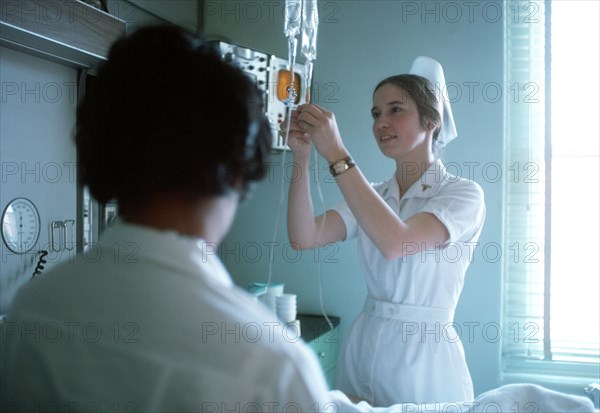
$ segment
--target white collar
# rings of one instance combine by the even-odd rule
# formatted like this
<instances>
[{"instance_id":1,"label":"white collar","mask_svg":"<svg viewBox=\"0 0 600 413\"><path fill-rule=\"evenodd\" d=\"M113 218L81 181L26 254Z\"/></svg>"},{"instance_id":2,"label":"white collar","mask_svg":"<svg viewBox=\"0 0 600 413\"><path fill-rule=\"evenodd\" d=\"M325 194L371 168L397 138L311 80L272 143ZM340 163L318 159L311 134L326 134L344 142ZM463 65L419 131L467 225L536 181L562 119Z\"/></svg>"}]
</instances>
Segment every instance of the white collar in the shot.
<instances>
[{"instance_id":1,"label":"white collar","mask_svg":"<svg viewBox=\"0 0 600 413\"><path fill-rule=\"evenodd\" d=\"M447 179L449 176L441 160L438 159L431 164L418 180L411 185L402 198L405 199L414 197L427 198L436 194L442 182ZM381 184L378 191L384 199L393 198L398 202L400 201L400 190L395 173L391 178Z\"/></svg>"},{"instance_id":2,"label":"white collar","mask_svg":"<svg viewBox=\"0 0 600 413\"><path fill-rule=\"evenodd\" d=\"M176 272L195 277L200 277L227 286L232 286L233 282L219 258L217 254L218 245L198 238L182 235L172 230L162 230L130 223L117 219L102 235L99 242L102 254L112 254L113 259L118 259L125 263L129 261L133 264L142 258L154 262L158 265L173 268Z\"/></svg>"}]
</instances>

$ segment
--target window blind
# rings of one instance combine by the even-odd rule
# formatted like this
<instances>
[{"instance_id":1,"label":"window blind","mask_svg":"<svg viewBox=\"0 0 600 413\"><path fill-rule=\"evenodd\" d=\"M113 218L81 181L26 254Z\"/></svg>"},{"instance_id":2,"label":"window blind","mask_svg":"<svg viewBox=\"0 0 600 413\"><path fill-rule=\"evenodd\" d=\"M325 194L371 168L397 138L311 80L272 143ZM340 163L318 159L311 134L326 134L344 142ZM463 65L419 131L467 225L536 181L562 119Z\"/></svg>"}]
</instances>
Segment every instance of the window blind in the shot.
<instances>
[{"instance_id":1,"label":"window blind","mask_svg":"<svg viewBox=\"0 0 600 413\"><path fill-rule=\"evenodd\" d=\"M504 1L505 84L510 92L505 100L505 181L503 253L503 338L502 347L504 368L522 366L524 360L544 360L545 303L544 298L545 274L545 152L545 24L544 1Z\"/></svg>"},{"instance_id":2,"label":"window blind","mask_svg":"<svg viewBox=\"0 0 600 413\"><path fill-rule=\"evenodd\" d=\"M505 100L505 180L503 210L503 308L502 371L508 373L520 373L598 377L598 343L591 340L565 340L563 336L553 341L552 328L556 329L560 317L551 313L551 244L552 235L551 182L552 163L549 93L551 67L549 22L550 1L504 1L505 84L510 92ZM596 330L598 326L587 326Z\"/></svg>"}]
</instances>

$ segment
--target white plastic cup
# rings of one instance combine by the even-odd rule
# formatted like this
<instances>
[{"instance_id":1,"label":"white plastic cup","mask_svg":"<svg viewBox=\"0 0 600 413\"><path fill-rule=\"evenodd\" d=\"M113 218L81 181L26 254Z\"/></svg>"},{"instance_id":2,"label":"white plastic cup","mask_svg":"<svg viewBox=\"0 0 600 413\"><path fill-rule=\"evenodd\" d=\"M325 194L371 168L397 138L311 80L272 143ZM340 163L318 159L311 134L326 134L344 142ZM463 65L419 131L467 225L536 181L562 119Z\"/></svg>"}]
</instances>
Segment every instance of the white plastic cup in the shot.
<instances>
[{"instance_id":1,"label":"white plastic cup","mask_svg":"<svg viewBox=\"0 0 600 413\"><path fill-rule=\"evenodd\" d=\"M299 320L295 320L290 322L289 322L284 325L284 337L286 340L290 340L292 342L298 342L301 337L300 322Z\"/></svg>"},{"instance_id":2,"label":"white plastic cup","mask_svg":"<svg viewBox=\"0 0 600 413\"><path fill-rule=\"evenodd\" d=\"M281 294L276 297L276 302L279 303L294 303L294 305L297 301L297 295L295 294Z\"/></svg>"},{"instance_id":3,"label":"white plastic cup","mask_svg":"<svg viewBox=\"0 0 600 413\"><path fill-rule=\"evenodd\" d=\"M290 303L284 302L276 302L276 304L275 304L277 308L296 308L297 304L298 303L292 302L288 302Z\"/></svg>"},{"instance_id":4,"label":"white plastic cup","mask_svg":"<svg viewBox=\"0 0 600 413\"><path fill-rule=\"evenodd\" d=\"M284 284L277 284L275 285L270 285L267 290L266 294L264 294L264 300L267 305L272 311L276 313L276 307L277 297L282 295L284 290Z\"/></svg>"},{"instance_id":5,"label":"white plastic cup","mask_svg":"<svg viewBox=\"0 0 600 413\"><path fill-rule=\"evenodd\" d=\"M277 314L281 321L285 322L283 323L288 323L294 321L295 321L296 317L297 316L296 311L292 311L288 312L281 312Z\"/></svg>"},{"instance_id":6,"label":"white plastic cup","mask_svg":"<svg viewBox=\"0 0 600 413\"><path fill-rule=\"evenodd\" d=\"M297 313L295 309L290 309L292 310L279 310L277 311L277 315L282 322L287 323L291 322L295 320L297 316Z\"/></svg>"},{"instance_id":7,"label":"white plastic cup","mask_svg":"<svg viewBox=\"0 0 600 413\"><path fill-rule=\"evenodd\" d=\"M294 294L283 294L276 297L276 303L275 307L277 316L284 322L287 323L291 322L295 320L297 315L297 296Z\"/></svg>"}]
</instances>

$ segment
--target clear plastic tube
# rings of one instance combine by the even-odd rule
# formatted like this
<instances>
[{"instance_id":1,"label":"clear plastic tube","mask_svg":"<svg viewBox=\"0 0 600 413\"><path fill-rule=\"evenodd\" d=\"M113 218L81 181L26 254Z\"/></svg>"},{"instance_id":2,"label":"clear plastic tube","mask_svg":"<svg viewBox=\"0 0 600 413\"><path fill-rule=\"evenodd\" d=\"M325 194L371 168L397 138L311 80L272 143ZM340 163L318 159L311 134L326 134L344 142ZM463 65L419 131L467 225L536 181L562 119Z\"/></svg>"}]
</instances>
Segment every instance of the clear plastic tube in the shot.
<instances>
[{"instance_id":1,"label":"clear plastic tube","mask_svg":"<svg viewBox=\"0 0 600 413\"><path fill-rule=\"evenodd\" d=\"M317 56L317 37L319 21L317 0L304 0L302 16L302 41L301 52L305 58L305 78L306 104L311 102L310 90L312 86L313 62ZM314 158L317 163L315 170L316 183L319 197L323 211L323 218L320 224L317 237L317 242L319 242L326 222L326 212L324 199L319 180L318 168L318 154L315 146L313 144L314 154ZM331 330L335 329L326 312L324 307L323 290L323 277L321 263L319 258L318 263L319 293L319 299L322 314L326 320ZM320 250L320 244L315 247Z\"/></svg>"},{"instance_id":2,"label":"clear plastic tube","mask_svg":"<svg viewBox=\"0 0 600 413\"><path fill-rule=\"evenodd\" d=\"M317 39L318 19L317 0L285 0L285 19L284 32L288 40L288 63L291 76L290 94L287 103L287 114L286 119L290 120L295 98L293 84L297 45L296 37L300 32L300 23L302 23L302 53L305 57L306 103L310 103L310 91L312 83L313 62L316 58L317 52ZM281 160L281 180L280 195L271 246L275 245L285 195L284 180L284 173L286 154L287 150L283 150ZM327 315L324 307L323 290L323 279L320 258L318 262L319 296L321 311L331 330L335 328ZM271 248L268 273L267 288L270 288L272 276L273 252ZM318 171L316 171L317 188L321 204L324 210L324 199L319 182ZM282 144L287 145L290 129L290 123L288 120ZM325 214L319 228L317 240L320 240L325 223ZM315 159L317 159L317 151L313 145ZM315 248L321 248L318 244Z\"/></svg>"},{"instance_id":3,"label":"clear plastic tube","mask_svg":"<svg viewBox=\"0 0 600 413\"><path fill-rule=\"evenodd\" d=\"M317 242L319 242L325 225L327 215L324 198L321 187L319 181L319 172L318 174L319 167L317 159L318 159L318 154L315 146L313 145L314 154L315 162L317 162L317 165L315 169L315 178L317 183L317 187L319 198L321 205L323 213L323 218L319 227L317 238ZM319 299L321 312L329 326L331 331L335 328L326 313L324 305L323 290L323 277L320 256L318 262L319 293ZM321 246L318 244L316 248L320 249Z\"/></svg>"},{"instance_id":4,"label":"clear plastic tube","mask_svg":"<svg viewBox=\"0 0 600 413\"><path fill-rule=\"evenodd\" d=\"M289 108L295 101L294 89L293 85L294 79L294 70L296 59L297 45L297 41L296 37L301 33L302 13L305 0L285 0L284 33L288 40L288 69L290 73L290 81L291 83L288 88L289 94L288 99L284 102Z\"/></svg>"},{"instance_id":5,"label":"clear plastic tube","mask_svg":"<svg viewBox=\"0 0 600 413\"><path fill-rule=\"evenodd\" d=\"M290 75L290 83L287 88L288 92L288 97L284 102L288 107L288 117L290 114L289 109L293 106L296 100L296 94L294 86L295 73L294 69L296 60L297 40L296 38L288 38L288 68Z\"/></svg>"},{"instance_id":6,"label":"clear plastic tube","mask_svg":"<svg viewBox=\"0 0 600 413\"><path fill-rule=\"evenodd\" d=\"M305 79L306 103L310 103L310 91L312 84L313 61L316 60L317 54L317 37L319 21L317 0L304 0L302 18L302 39L301 52L305 58Z\"/></svg>"},{"instance_id":7,"label":"clear plastic tube","mask_svg":"<svg viewBox=\"0 0 600 413\"><path fill-rule=\"evenodd\" d=\"M304 63L305 69L305 100L307 104L311 102L311 96L310 94L312 86L313 63L312 60L306 60L305 65Z\"/></svg>"},{"instance_id":8,"label":"clear plastic tube","mask_svg":"<svg viewBox=\"0 0 600 413\"><path fill-rule=\"evenodd\" d=\"M294 90L294 70L296 58L297 44L296 36L300 34L302 20L301 16L304 0L285 0L284 33L288 40L288 69L290 73L290 84L288 87L288 98L283 102L287 105L286 112L286 126L285 133L283 137L283 145L287 146L290 129L290 119L296 96ZM284 178L285 160L287 150L283 150L281 158L281 171L280 194L272 239L268 268L267 291L270 289L272 279L273 259L273 248L278 232L281 215L285 194Z\"/></svg>"}]
</instances>

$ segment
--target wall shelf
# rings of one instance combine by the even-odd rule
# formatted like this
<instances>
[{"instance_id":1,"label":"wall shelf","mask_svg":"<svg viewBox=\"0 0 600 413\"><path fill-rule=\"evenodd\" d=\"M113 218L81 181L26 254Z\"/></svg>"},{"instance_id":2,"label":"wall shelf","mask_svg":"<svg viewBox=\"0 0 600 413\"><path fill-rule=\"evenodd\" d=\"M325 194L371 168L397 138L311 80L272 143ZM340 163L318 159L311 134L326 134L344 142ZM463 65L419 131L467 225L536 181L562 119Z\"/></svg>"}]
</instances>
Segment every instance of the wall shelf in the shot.
<instances>
[{"instance_id":1,"label":"wall shelf","mask_svg":"<svg viewBox=\"0 0 600 413\"><path fill-rule=\"evenodd\" d=\"M0 45L12 48L32 55L77 68L92 68L105 59L113 42L125 33L126 25L124 21L77 0L61 0L45 1L23 0L14 3L2 0L0 4Z\"/></svg>"}]
</instances>

